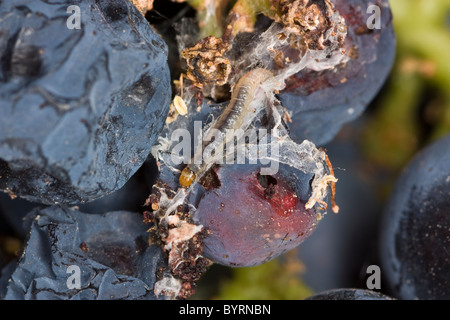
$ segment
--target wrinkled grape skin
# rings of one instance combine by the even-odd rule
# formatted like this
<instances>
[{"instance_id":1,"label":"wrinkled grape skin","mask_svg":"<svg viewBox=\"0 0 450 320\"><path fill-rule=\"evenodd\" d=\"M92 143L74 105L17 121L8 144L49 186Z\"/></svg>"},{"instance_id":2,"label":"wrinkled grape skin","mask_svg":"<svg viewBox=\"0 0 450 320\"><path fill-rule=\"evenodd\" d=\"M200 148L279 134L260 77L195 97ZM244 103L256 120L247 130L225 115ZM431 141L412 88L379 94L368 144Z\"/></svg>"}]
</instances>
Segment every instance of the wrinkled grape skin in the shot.
<instances>
[{"instance_id":1,"label":"wrinkled grape skin","mask_svg":"<svg viewBox=\"0 0 450 320\"><path fill-rule=\"evenodd\" d=\"M304 176L300 177L298 172L289 171L286 166L281 166L279 172L272 177L277 181L274 194L270 199L266 199L264 190L257 178L260 167L256 165L226 165L216 169L221 185L217 188L206 191L200 199L195 217L196 222L203 225L209 229L211 233L204 241L204 256L217 263L229 266L251 266L263 263L295 247L308 237L315 228L317 221L315 209L305 210L304 205L308 193L311 176Z\"/></svg>"},{"instance_id":2,"label":"wrinkled grape skin","mask_svg":"<svg viewBox=\"0 0 450 320\"><path fill-rule=\"evenodd\" d=\"M358 48L356 59L351 59L343 66L319 72L304 70L286 80L287 88L279 94L279 98L283 105L292 114L291 133L300 140L307 139L320 146L332 140L343 124L353 120L359 116L376 95L385 81L393 64L395 55L395 37L392 25L392 17L387 0L370 1L366 0L332 0L337 9L345 19L348 27L348 33L344 45L348 55L352 53L351 49L355 44ZM381 29L367 30L366 21L373 13L366 14L367 7L372 4L378 5L381 9Z\"/></svg>"},{"instance_id":3,"label":"wrinkled grape skin","mask_svg":"<svg viewBox=\"0 0 450 320\"><path fill-rule=\"evenodd\" d=\"M31 201L49 205L60 203L73 205L91 201L112 193L122 187L146 159L163 126L169 108L171 94L169 69L167 65L167 46L129 0L100 1L96 0L27 1L9 0L0 3L0 189ZM68 29L67 24L70 15L67 10L70 5L79 6L81 20L80 29Z\"/></svg>"},{"instance_id":4,"label":"wrinkled grape skin","mask_svg":"<svg viewBox=\"0 0 450 320\"><path fill-rule=\"evenodd\" d=\"M380 233L380 250L381 268L393 296L402 299L450 299L450 196L450 134L422 150L405 169L397 181L384 212Z\"/></svg>"},{"instance_id":5,"label":"wrinkled grape skin","mask_svg":"<svg viewBox=\"0 0 450 320\"><path fill-rule=\"evenodd\" d=\"M17 262L12 262L2 270L0 281L0 298L7 300L139 300L151 300L156 298L152 289L156 281L156 271L167 269L164 255L160 247L147 244L147 228L142 222L142 216L136 213L121 211L110 212L103 214L85 214L73 208L52 206L44 209L36 209L30 212L25 221L26 228L29 232L23 252ZM76 266L80 268L80 288L71 288L66 284L71 274L69 266Z\"/></svg>"}]
</instances>

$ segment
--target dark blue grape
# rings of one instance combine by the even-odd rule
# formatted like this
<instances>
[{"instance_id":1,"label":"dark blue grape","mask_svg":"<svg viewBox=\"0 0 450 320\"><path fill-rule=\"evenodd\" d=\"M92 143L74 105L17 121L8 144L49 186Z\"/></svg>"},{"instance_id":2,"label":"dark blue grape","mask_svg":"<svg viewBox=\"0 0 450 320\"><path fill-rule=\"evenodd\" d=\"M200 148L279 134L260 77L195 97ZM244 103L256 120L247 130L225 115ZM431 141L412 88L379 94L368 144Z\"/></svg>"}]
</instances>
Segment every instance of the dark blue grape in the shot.
<instances>
[{"instance_id":1,"label":"dark blue grape","mask_svg":"<svg viewBox=\"0 0 450 320\"><path fill-rule=\"evenodd\" d=\"M122 188L106 196L88 203L79 205L80 211L87 213L104 213L114 211L142 212L143 206L150 190L147 186L144 174L144 168L140 168L125 184Z\"/></svg>"},{"instance_id":2,"label":"dark blue grape","mask_svg":"<svg viewBox=\"0 0 450 320\"><path fill-rule=\"evenodd\" d=\"M73 209L55 206L45 209L32 211L27 219L30 233L19 261L12 263L2 271L0 282L0 297L6 299L52 299L63 299L67 300L90 299L112 300L123 299L155 299L153 288L160 268L167 268L162 250L157 246L149 245L147 229L140 214L122 211L111 212L104 214L85 214ZM80 268L80 288L69 288L66 283L71 274L67 268L74 265Z\"/></svg>"},{"instance_id":3,"label":"dark blue grape","mask_svg":"<svg viewBox=\"0 0 450 320\"><path fill-rule=\"evenodd\" d=\"M393 296L402 299L450 299L450 134L422 150L405 169L397 181L384 212L380 233L380 249L381 267Z\"/></svg>"},{"instance_id":4,"label":"dark blue grape","mask_svg":"<svg viewBox=\"0 0 450 320\"><path fill-rule=\"evenodd\" d=\"M35 208L40 207L44 208L47 206L40 204L35 203L19 198L12 199L6 194L0 192L0 212L2 212L3 217L7 222L11 228L15 233L23 238L25 238L28 232L23 226L23 220L28 213Z\"/></svg>"},{"instance_id":5,"label":"dark blue grape","mask_svg":"<svg viewBox=\"0 0 450 320\"><path fill-rule=\"evenodd\" d=\"M162 128L168 109L171 95L169 70L167 64L167 47L137 9L128 0L90 1L1 1L0 9L0 189L30 200L47 204L61 203L77 204L96 199L121 188L143 163ZM81 29L68 29L66 23L71 14L65 12L71 4L80 7Z\"/></svg>"},{"instance_id":6,"label":"dark blue grape","mask_svg":"<svg viewBox=\"0 0 450 320\"><path fill-rule=\"evenodd\" d=\"M344 288L342 289L334 289L318 293L306 299L307 300L395 300L388 296L374 291L362 289Z\"/></svg>"},{"instance_id":7,"label":"dark blue grape","mask_svg":"<svg viewBox=\"0 0 450 320\"><path fill-rule=\"evenodd\" d=\"M320 146L332 140L343 124L355 119L361 114L378 92L385 81L393 64L395 53L395 38L392 26L392 16L387 0L370 1L366 0L332 0L336 8L345 19L347 26L347 35L344 45L349 62L331 69L317 72L309 69L305 69L286 80L287 88L279 94L279 98L282 103L292 114L292 124L290 124L292 135L301 140L307 139ZM377 5L381 10L381 28L371 30L367 28L367 21L373 13L366 13L369 5Z\"/></svg>"},{"instance_id":8,"label":"dark blue grape","mask_svg":"<svg viewBox=\"0 0 450 320\"><path fill-rule=\"evenodd\" d=\"M100 214L115 211L119 211L142 212L143 205L148 195L149 191L145 181L144 172L143 168L135 173L125 184L123 187L109 195L103 197L88 203L79 205L80 211L87 213ZM23 218L33 209L39 207L42 209L48 206L28 201L20 198L11 199L7 194L0 193L0 211L2 211L5 219L17 235L25 237L28 231L23 228Z\"/></svg>"}]
</instances>

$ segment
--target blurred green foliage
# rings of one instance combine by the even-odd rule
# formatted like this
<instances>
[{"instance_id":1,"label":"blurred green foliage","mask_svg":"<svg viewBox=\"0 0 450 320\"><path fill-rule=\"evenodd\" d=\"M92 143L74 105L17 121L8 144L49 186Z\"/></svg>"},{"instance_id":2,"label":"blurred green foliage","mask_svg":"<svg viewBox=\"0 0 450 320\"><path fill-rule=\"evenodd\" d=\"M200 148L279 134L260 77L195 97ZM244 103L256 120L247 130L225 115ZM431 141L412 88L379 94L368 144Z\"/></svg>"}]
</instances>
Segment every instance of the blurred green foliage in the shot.
<instances>
[{"instance_id":1,"label":"blurred green foliage","mask_svg":"<svg viewBox=\"0 0 450 320\"><path fill-rule=\"evenodd\" d=\"M303 284L301 280L300 274L303 269L303 265L299 262L297 258L288 255L288 259L276 259L255 267L241 268L233 269L233 277L231 281L224 283L216 299L235 300L295 300L304 299L312 294L312 290Z\"/></svg>"},{"instance_id":2,"label":"blurred green foliage","mask_svg":"<svg viewBox=\"0 0 450 320\"><path fill-rule=\"evenodd\" d=\"M378 165L393 172L398 172L420 148L429 143L450 132L450 28L449 24L450 6L450 0L390 0L394 18L394 27L397 39L397 53L395 65L384 89L374 104L374 114L372 114L364 134L363 143L364 150L369 159Z\"/></svg>"}]
</instances>

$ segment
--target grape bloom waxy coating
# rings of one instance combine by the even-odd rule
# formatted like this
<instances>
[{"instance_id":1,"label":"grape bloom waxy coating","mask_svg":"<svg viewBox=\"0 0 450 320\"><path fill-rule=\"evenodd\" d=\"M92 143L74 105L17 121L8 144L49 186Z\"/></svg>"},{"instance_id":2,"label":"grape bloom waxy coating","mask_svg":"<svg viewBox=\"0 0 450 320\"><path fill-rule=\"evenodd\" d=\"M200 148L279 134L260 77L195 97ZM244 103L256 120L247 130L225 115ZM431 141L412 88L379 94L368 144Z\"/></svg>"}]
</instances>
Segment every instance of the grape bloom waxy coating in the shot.
<instances>
[{"instance_id":1,"label":"grape bloom waxy coating","mask_svg":"<svg viewBox=\"0 0 450 320\"><path fill-rule=\"evenodd\" d=\"M450 298L450 256L449 252L450 236L450 134L421 150L404 169L397 181L384 211L380 227L379 252L382 269L385 275L386 283L394 296L400 299L412 299L437 300Z\"/></svg>"}]
</instances>

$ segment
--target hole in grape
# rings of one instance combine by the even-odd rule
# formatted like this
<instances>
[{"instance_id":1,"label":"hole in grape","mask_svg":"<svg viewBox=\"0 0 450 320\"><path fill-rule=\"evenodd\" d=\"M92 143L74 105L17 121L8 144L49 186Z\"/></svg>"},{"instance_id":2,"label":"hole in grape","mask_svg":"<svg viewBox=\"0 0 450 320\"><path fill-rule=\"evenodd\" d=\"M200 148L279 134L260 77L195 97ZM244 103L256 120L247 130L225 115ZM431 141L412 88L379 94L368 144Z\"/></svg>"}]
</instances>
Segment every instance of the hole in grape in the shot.
<instances>
[{"instance_id":1,"label":"hole in grape","mask_svg":"<svg viewBox=\"0 0 450 320\"><path fill-rule=\"evenodd\" d=\"M220 180L216 172L216 170L217 166L210 168L204 175L203 175L199 181L200 185L201 185L207 190L216 189L220 187L221 185Z\"/></svg>"},{"instance_id":2,"label":"hole in grape","mask_svg":"<svg viewBox=\"0 0 450 320\"><path fill-rule=\"evenodd\" d=\"M259 172L257 175L257 179L259 183L262 187L266 189L277 184L277 179L272 176L268 175L261 175Z\"/></svg>"}]
</instances>

